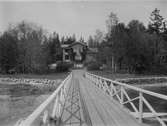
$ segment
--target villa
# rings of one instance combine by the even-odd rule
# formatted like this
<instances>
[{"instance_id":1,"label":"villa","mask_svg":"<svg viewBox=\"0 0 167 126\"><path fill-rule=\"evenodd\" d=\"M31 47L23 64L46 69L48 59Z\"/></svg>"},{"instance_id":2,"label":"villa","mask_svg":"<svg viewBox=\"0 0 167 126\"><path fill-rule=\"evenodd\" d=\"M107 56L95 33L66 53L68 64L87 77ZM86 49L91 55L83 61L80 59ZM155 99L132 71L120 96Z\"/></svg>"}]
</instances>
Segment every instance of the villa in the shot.
<instances>
[{"instance_id":1,"label":"villa","mask_svg":"<svg viewBox=\"0 0 167 126\"><path fill-rule=\"evenodd\" d=\"M75 64L82 64L86 57L87 45L86 43L82 42L74 42L76 43L68 44L63 44L61 45L63 52L63 61L66 62L73 62Z\"/></svg>"}]
</instances>

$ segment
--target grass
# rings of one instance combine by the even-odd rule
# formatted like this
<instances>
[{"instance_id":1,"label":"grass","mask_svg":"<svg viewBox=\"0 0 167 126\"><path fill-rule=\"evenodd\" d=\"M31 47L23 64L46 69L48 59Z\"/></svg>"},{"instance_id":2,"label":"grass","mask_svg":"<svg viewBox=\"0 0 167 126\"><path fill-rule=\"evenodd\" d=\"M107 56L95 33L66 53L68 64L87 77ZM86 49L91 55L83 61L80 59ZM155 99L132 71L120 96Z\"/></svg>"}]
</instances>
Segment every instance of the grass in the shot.
<instances>
[{"instance_id":1,"label":"grass","mask_svg":"<svg viewBox=\"0 0 167 126\"><path fill-rule=\"evenodd\" d=\"M5 84L0 84L0 126L7 126L14 125L20 118L25 117L26 117L32 113L41 103L47 99L52 92L56 89L59 84L55 85L54 87L48 88L41 88L39 89L30 85L18 86L22 84L9 85ZM63 79L69 74L66 72L62 73L46 74L41 75L31 74L22 74L4 75L0 75L0 77L22 78L26 78L49 79Z\"/></svg>"},{"instance_id":2,"label":"grass","mask_svg":"<svg viewBox=\"0 0 167 126\"><path fill-rule=\"evenodd\" d=\"M68 72L63 72L61 73L46 74L4 74L6 75L0 74L0 77L4 77L19 78L29 78L44 79L49 79L53 80L60 79L64 79L68 74Z\"/></svg>"},{"instance_id":3,"label":"grass","mask_svg":"<svg viewBox=\"0 0 167 126\"><path fill-rule=\"evenodd\" d=\"M156 84L163 83L167 83L167 79L165 78L153 78L151 79L148 78L144 79L138 79L132 80L134 79L126 80L121 81L121 82L129 84Z\"/></svg>"},{"instance_id":4,"label":"grass","mask_svg":"<svg viewBox=\"0 0 167 126\"><path fill-rule=\"evenodd\" d=\"M97 70L99 71L89 71L90 73L105 77L111 79L115 80L116 79L121 79L132 78L136 78L151 77L162 77L165 75L152 75L138 74L131 74L125 73L127 74L123 73L124 74L118 73L112 73L107 71L103 71Z\"/></svg>"},{"instance_id":5,"label":"grass","mask_svg":"<svg viewBox=\"0 0 167 126\"><path fill-rule=\"evenodd\" d=\"M1 84L0 82L0 95L10 95L15 97L16 96L37 95L50 93L54 91L59 85L61 83L58 83L53 86L42 86L41 84L40 88L38 85L38 87L27 84L22 85L22 83L18 84L7 84L2 82ZM44 79L63 80L68 74L68 72L64 73L47 74L48 75L42 74L44 75L28 74L20 74L4 75L0 75L0 77L4 77L19 78L31 78Z\"/></svg>"}]
</instances>

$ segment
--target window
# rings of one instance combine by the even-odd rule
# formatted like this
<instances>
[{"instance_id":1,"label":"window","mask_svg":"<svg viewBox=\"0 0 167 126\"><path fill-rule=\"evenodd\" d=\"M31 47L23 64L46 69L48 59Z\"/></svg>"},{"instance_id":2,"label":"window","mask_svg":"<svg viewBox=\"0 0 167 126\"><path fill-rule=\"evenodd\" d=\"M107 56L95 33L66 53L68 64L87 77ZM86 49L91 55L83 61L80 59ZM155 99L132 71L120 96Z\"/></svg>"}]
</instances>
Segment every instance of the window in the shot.
<instances>
[{"instance_id":1,"label":"window","mask_svg":"<svg viewBox=\"0 0 167 126\"><path fill-rule=\"evenodd\" d=\"M65 55L65 60L69 60L69 55Z\"/></svg>"},{"instance_id":2,"label":"window","mask_svg":"<svg viewBox=\"0 0 167 126\"><path fill-rule=\"evenodd\" d=\"M68 53L68 49L65 49L65 52Z\"/></svg>"}]
</instances>

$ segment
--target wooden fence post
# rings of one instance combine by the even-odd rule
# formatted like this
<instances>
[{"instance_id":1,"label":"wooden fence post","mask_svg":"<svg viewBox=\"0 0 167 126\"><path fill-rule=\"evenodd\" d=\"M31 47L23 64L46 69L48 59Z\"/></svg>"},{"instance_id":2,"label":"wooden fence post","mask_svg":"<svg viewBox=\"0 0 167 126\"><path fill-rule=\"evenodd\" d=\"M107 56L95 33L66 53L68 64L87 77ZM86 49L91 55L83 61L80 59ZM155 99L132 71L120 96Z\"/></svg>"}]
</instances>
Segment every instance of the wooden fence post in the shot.
<instances>
[{"instance_id":1,"label":"wooden fence post","mask_svg":"<svg viewBox=\"0 0 167 126\"><path fill-rule=\"evenodd\" d=\"M52 117L55 118L56 116L57 109L58 105L58 96L56 96L55 101L53 108L53 110Z\"/></svg>"},{"instance_id":2,"label":"wooden fence post","mask_svg":"<svg viewBox=\"0 0 167 126\"><path fill-rule=\"evenodd\" d=\"M123 107L124 97L123 90L123 86L121 86L121 104Z\"/></svg>"},{"instance_id":3,"label":"wooden fence post","mask_svg":"<svg viewBox=\"0 0 167 126\"><path fill-rule=\"evenodd\" d=\"M141 92L139 92L139 122L142 123L143 113L143 93Z\"/></svg>"}]
</instances>

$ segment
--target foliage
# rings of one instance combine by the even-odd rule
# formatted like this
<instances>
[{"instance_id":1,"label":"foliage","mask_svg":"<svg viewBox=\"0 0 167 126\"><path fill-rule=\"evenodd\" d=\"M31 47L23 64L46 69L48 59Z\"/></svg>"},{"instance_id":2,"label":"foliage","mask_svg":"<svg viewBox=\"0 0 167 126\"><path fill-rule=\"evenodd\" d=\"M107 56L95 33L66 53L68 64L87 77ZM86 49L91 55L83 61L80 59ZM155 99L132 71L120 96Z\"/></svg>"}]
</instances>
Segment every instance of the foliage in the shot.
<instances>
[{"instance_id":1,"label":"foliage","mask_svg":"<svg viewBox=\"0 0 167 126\"><path fill-rule=\"evenodd\" d=\"M161 32L163 28L163 22L164 18L160 15L160 9L159 11L156 7L155 10L152 11L149 24L149 26L148 24L149 30L148 28L149 32L158 34L161 33Z\"/></svg>"},{"instance_id":2,"label":"foliage","mask_svg":"<svg viewBox=\"0 0 167 126\"><path fill-rule=\"evenodd\" d=\"M62 72L69 71L71 67L72 69L73 65L71 62L60 62L57 64L56 71L57 72Z\"/></svg>"},{"instance_id":3,"label":"foliage","mask_svg":"<svg viewBox=\"0 0 167 126\"><path fill-rule=\"evenodd\" d=\"M91 48L98 48L99 46L99 41L97 39L95 40L96 39L91 36L89 36L88 41L88 47Z\"/></svg>"},{"instance_id":4,"label":"foliage","mask_svg":"<svg viewBox=\"0 0 167 126\"><path fill-rule=\"evenodd\" d=\"M91 62L87 64L87 69L90 70L99 70L101 65L97 62Z\"/></svg>"},{"instance_id":5,"label":"foliage","mask_svg":"<svg viewBox=\"0 0 167 126\"><path fill-rule=\"evenodd\" d=\"M133 20L128 23L128 25L119 22L117 16L113 13L111 13L107 21L107 27L108 31L103 38L102 44L101 42L98 50L99 50L97 58L98 62L102 63L103 64L107 64L108 66L109 67L113 65L117 71L122 69L126 69L128 73L129 72L141 73L148 72L159 73L163 73L167 72L165 66L164 66L160 64L160 60L161 52L167 52L166 38L167 34L166 25L164 21L164 18L159 14L160 10L156 9L152 12L150 19L151 20L149 24L148 28L145 27L142 22L141 22L137 20ZM156 70L161 69L161 72ZM163 69L160 68L165 68Z\"/></svg>"},{"instance_id":6,"label":"foliage","mask_svg":"<svg viewBox=\"0 0 167 126\"><path fill-rule=\"evenodd\" d=\"M167 21L160 15L160 11L156 8L152 12L150 16L150 21L148 27L145 27L141 21L137 20L132 20L126 25L123 23L119 22L117 15L111 12L106 22L107 26L107 33L104 33L97 29L94 36L90 36L88 40L88 44L89 48L98 48L98 54L96 54L96 58L97 62L91 62L87 64L88 69L93 70L99 69L100 64L107 64L107 68L114 67L114 70L125 70L128 72L142 73L146 72L159 73L167 73L166 65L161 63L161 55L163 54L167 55ZM10 26L5 32L0 34L0 68L1 72L6 73L12 73L16 72L21 73L42 73L48 71L48 65L56 63L59 61L62 61L62 51L61 44L69 44L73 43L77 41L75 35L71 36L63 36L60 38L58 33L54 32L48 35L48 33L41 27L33 23L23 21L15 25ZM72 64L62 62L58 64L57 71L64 71L69 70ZM81 52L82 57L82 61L86 59L86 54L87 48ZM68 52L73 60L76 54L72 51ZM81 37L79 42L84 42L84 38Z\"/></svg>"},{"instance_id":7,"label":"foliage","mask_svg":"<svg viewBox=\"0 0 167 126\"><path fill-rule=\"evenodd\" d=\"M109 14L107 21L106 19L107 30L108 28L108 33L112 33L110 32L112 31L114 26L118 24L118 20L119 20L116 14L112 12Z\"/></svg>"},{"instance_id":8,"label":"foliage","mask_svg":"<svg viewBox=\"0 0 167 126\"><path fill-rule=\"evenodd\" d=\"M1 67L3 72L8 73L8 71L16 66L17 62L18 51L17 42L16 44L17 40L7 32L6 32L1 36L0 41L0 67Z\"/></svg>"},{"instance_id":9,"label":"foliage","mask_svg":"<svg viewBox=\"0 0 167 126\"><path fill-rule=\"evenodd\" d=\"M61 40L61 43L64 44L71 44L75 42L76 42L76 38L74 34L73 36L69 36L69 38L67 35L65 39L64 35Z\"/></svg>"},{"instance_id":10,"label":"foliage","mask_svg":"<svg viewBox=\"0 0 167 126\"><path fill-rule=\"evenodd\" d=\"M58 61L62 61L62 54L61 43L68 44L72 43L76 41L75 35L68 37L60 39L58 34L55 32L49 35L47 33L43 28L33 23L23 21L15 25L10 26L0 37L0 68L1 72L6 73L41 73L48 72L48 67L49 65L57 62ZM65 63L64 62L61 66L60 64L62 71L63 71L69 67L69 65ZM64 70L62 67L65 67Z\"/></svg>"},{"instance_id":11,"label":"foliage","mask_svg":"<svg viewBox=\"0 0 167 126\"><path fill-rule=\"evenodd\" d=\"M62 52L61 45L60 41L59 36L58 34L54 32L53 35L50 36L48 40L49 41L45 43L46 49L48 52L48 58L47 63L50 64L55 63L55 61L61 61L62 59Z\"/></svg>"}]
</instances>

